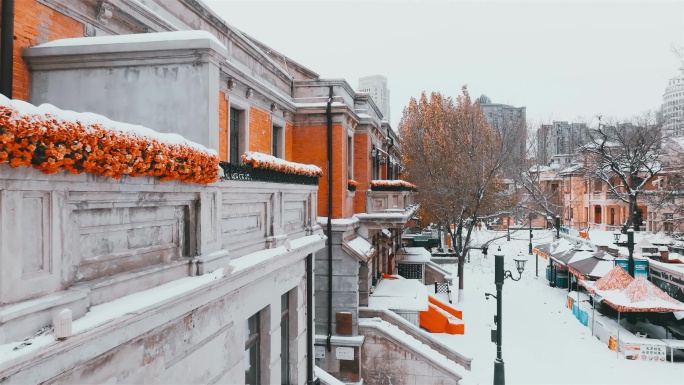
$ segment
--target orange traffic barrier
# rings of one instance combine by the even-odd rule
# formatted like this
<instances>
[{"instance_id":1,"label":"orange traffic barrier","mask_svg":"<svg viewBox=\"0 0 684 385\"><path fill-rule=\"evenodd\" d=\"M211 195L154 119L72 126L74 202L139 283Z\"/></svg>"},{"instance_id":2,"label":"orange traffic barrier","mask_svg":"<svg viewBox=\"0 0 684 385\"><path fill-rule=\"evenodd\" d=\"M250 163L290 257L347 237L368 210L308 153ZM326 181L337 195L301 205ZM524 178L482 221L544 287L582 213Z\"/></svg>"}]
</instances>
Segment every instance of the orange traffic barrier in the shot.
<instances>
[{"instance_id":1,"label":"orange traffic barrier","mask_svg":"<svg viewBox=\"0 0 684 385\"><path fill-rule=\"evenodd\" d=\"M399 279L395 276L384 273L382 275L383 280L384 279L389 279L394 280Z\"/></svg>"},{"instance_id":2,"label":"orange traffic barrier","mask_svg":"<svg viewBox=\"0 0 684 385\"><path fill-rule=\"evenodd\" d=\"M462 316L462 312L445 304L431 296L428 296L429 302L427 311L420 312L419 317L419 322L421 327L431 332L436 333L459 334L464 334L464 325L461 320Z\"/></svg>"}]
</instances>

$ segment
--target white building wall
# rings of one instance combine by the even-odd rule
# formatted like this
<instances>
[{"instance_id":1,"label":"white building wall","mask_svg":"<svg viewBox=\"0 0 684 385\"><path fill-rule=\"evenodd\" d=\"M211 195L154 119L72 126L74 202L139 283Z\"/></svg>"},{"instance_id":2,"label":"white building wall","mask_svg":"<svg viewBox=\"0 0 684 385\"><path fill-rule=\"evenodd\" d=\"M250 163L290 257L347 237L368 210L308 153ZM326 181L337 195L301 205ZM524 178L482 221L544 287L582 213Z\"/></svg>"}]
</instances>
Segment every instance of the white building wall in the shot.
<instances>
[{"instance_id":1,"label":"white building wall","mask_svg":"<svg viewBox=\"0 0 684 385\"><path fill-rule=\"evenodd\" d=\"M662 110L664 122L664 130L668 135L677 136L684 136L684 66L682 66L680 75L669 79L663 98Z\"/></svg>"}]
</instances>

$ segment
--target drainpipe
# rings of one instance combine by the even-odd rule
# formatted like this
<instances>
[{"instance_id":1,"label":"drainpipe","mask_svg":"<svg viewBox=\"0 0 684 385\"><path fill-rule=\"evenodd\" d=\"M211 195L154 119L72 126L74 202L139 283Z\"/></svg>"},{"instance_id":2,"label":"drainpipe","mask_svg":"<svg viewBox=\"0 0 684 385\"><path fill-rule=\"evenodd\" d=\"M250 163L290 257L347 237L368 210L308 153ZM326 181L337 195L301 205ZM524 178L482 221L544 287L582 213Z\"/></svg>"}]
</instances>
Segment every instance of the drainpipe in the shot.
<instances>
[{"instance_id":1,"label":"drainpipe","mask_svg":"<svg viewBox=\"0 0 684 385\"><path fill-rule=\"evenodd\" d=\"M14 8L14 0L2 0L1 21L2 25L1 29L0 52L0 92L8 98L12 99L13 56Z\"/></svg>"},{"instance_id":2,"label":"drainpipe","mask_svg":"<svg viewBox=\"0 0 684 385\"><path fill-rule=\"evenodd\" d=\"M328 216L327 220L328 254L328 324L327 347L329 353L331 350L332 324L332 288L333 290L332 279L333 262L332 253L332 233L331 229L332 223L332 207L333 201L332 197L333 187L333 156L332 152L333 148L332 114L331 110L331 106L333 99L333 87L329 85L329 97L326 108L327 128L328 185Z\"/></svg>"},{"instance_id":3,"label":"drainpipe","mask_svg":"<svg viewBox=\"0 0 684 385\"><path fill-rule=\"evenodd\" d=\"M313 254L308 254L306 260L306 273L307 295L307 381L307 385L310 385L314 383L314 353L313 351L314 339L313 310L314 312L313 297L314 288L313 284L314 274L313 268L314 264L313 258Z\"/></svg>"}]
</instances>

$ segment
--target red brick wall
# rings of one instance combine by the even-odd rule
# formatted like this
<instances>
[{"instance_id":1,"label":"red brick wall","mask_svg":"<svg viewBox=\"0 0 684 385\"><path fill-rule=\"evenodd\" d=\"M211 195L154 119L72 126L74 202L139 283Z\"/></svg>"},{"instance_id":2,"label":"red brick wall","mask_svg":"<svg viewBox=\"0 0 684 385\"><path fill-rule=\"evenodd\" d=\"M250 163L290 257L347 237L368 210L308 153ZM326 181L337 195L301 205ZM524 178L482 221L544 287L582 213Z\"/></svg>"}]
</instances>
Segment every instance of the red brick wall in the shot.
<instances>
[{"instance_id":1,"label":"red brick wall","mask_svg":"<svg viewBox=\"0 0 684 385\"><path fill-rule=\"evenodd\" d=\"M365 202L365 190L369 188L369 184L372 176L371 171L371 161L370 157L371 145L370 138L367 133L358 133L354 135L354 178L358 183L353 205L353 209L354 213L363 213L366 211Z\"/></svg>"},{"instance_id":2,"label":"red brick wall","mask_svg":"<svg viewBox=\"0 0 684 385\"><path fill-rule=\"evenodd\" d=\"M327 204L328 198L327 149L326 125L319 126L297 126L292 131L292 142L297 144L292 147L292 160L299 163L312 164L316 165L323 170L323 176L319 179L318 216L328 216L328 208ZM347 169L346 154L347 138L345 130L341 125L333 125L333 183L332 187L333 195L333 207L332 218L349 218L353 213L353 206L347 203Z\"/></svg>"},{"instance_id":3,"label":"red brick wall","mask_svg":"<svg viewBox=\"0 0 684 385\"><path fill-rule=\"evenodd\" d=\"M228 161L228 102L226 99L224 92L220 91L219 96L219 156L222 161Z\"/></svg>"},{"instance_id":4,"label":"red brick wall","mask_svg":"<svg viewBox=\"0 0 684 385\"><path fill-rule=\"evenodd\" d=\"M254 151L266 154L271 154L271 134L272 126L270 113L251 106L249 116L249 151Z\"/></svg>"},{"instance_id":5,"label":"red brick wall","mask_svg":"<svg viewBox=\"0 0 684 385\"><path fill-rule=\"evenodd\" d=\"M15 16L14 23L13 70L13 98L28 101L30 81L28 68L21 57L21 49L61 38L83 37L83 25L78 22L39 3L35 0L15 0L14 10Z\"/></svg>"}]
</instances>

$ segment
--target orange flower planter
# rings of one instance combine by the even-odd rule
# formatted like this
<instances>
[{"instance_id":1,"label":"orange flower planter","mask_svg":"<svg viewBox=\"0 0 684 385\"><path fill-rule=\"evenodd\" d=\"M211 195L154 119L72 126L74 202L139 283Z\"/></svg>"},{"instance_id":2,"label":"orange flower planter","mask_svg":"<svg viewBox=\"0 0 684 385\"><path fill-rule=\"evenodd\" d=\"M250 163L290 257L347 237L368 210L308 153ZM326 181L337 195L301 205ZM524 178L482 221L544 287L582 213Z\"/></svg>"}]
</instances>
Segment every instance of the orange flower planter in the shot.
<instances>
[{"instance_id":1,"label":"orange flower planter","mask_svg":"<svg viewBox=\"0 0 684 385\"><path fill-rule=\"evenodd\" d=\"M6 105L0 105L0 164L8 163L12 167L26 166L35 168L47 174L65 171L75 174L86 172L118 179L125 174L133 177L146 176L159 177L161 181L172 180L203 184L215 182L218 178L219 156L185 144L167 143L148 137L115 130L98 124L85 124L64 120L51 114L23 114L13 107Z\"/></svg>"}]
</instances>

